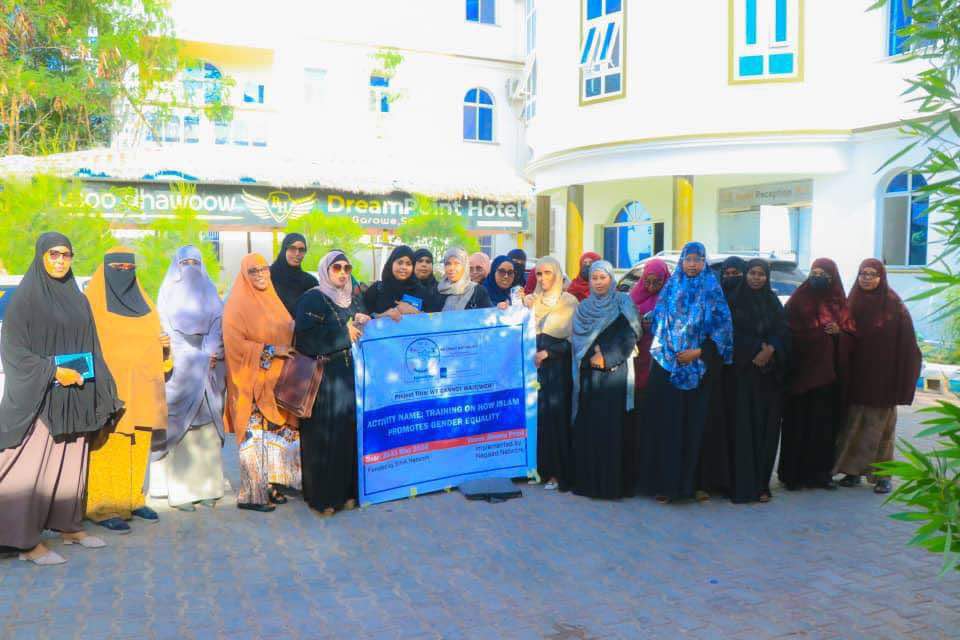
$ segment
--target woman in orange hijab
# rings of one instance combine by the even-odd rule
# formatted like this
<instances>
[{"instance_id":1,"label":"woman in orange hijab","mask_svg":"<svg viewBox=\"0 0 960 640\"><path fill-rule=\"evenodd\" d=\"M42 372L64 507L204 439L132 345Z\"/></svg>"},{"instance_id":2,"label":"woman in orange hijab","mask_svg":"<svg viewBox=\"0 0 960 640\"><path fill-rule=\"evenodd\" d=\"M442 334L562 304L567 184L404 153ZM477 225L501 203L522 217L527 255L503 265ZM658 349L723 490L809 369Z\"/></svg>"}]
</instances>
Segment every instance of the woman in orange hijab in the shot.
<instances>
[{"instance_id":1,"label":"woman in orange hijab","mask_svg":"<svg viewBox=\"0 0 960 640\"><path fill-rule=\"evenodd\" d=\"M262 512L274 511L276 503L285 503L286 499L278 489L278 485L299 489L301 484L299 435L296 430L296 418L277 406L274 391L283 366L283 359L289 355L293 338L293 320L274 289L268 264L264 257L258 254L248 254L242 259L241 268L225 306L223 321L223 334L227 369L224 426L227 431L236 434L239 447L241 481L237 499L239 508Z\"/></svg>"},{"instance_id":2,"label":"woman in orange hijab","mask_svg":"<svg viewBox=\"0 0 960 640\"><path fill-rule=\"evenodd\" d=\"M158 314L137 279L134 252L126 247L117 247L108 252L87 286L86 291L106 364L115 378L118 394L126 409L119 421L113 426L102 430L90 449L86 517L114 532L127 532L131 529L125 521L135 516L146 521L157 521L157 513L145 505L144 486L154 430L166 430L167 408L165 396L165 374L173 364L163 356L170 340L162 332Z\"/></svg>"}]
</instances>

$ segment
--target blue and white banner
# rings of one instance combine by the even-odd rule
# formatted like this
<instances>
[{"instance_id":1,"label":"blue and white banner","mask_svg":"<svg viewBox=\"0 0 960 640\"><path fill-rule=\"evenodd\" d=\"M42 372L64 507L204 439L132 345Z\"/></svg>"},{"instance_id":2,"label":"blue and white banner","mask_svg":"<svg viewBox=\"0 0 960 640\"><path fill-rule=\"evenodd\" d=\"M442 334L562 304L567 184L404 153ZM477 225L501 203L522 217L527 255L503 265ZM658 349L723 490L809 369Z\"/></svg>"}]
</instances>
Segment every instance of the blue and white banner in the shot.
<instances>
[{"instance_id":1,"label":"blue and white banner","mask_svg":"<svg viewBox=\"0 0 960 640\"><path fill-rule=\"evenodd\" d=\"M356 365L359 495L361 504L376 503L456 486L463 480L490 477L519 477L532 475L536 466L537 376L534 364L536 336L529 311L521 306L506 310L488 309L405 316L399 323L385 317L367 323L363 337L353 347Z\"/></svg>"}]
</instances>

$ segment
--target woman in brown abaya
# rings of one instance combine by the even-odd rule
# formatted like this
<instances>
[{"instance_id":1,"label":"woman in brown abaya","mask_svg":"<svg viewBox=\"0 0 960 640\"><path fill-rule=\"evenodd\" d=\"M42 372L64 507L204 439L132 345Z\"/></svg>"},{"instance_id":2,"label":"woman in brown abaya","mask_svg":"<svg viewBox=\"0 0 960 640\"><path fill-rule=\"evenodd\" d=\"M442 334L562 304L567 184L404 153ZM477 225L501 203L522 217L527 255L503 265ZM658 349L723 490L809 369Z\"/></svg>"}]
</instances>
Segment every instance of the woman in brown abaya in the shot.
<instances>
[{"instance_id":1,"label":"woman in brown abaya","mask_svg":"<svg viewBox=\"0 0 960 640\"><path fill-rule=\"evenodd\" d=\"M122 408L113 378L103 359L90 308L72 274L73 249L69 240L60 233L45 233L38 238L33 262L11 299L5 314L0 350L5 376L4 394L0 407L0 546L22 550L19 558L41 565L61 564L66 560L40 542L43 529L60 531L66 544L78 544L90 548L105 546L101 539L84 534L82 526L86 488L88 440ZM75 367L55 365L55 357L79 354L77 367L84 363L87 353L94 369L85 376Z\"/></svg>"},{"instance_id":2,"label":"woman in brown abaya","mask_svg":"<svg viewBox=\"0 0 960 640\"><path fill-rule=\"evenodd\" d=\"M841 439L840 454L833 472L847 474L838 482L842 486L851 487L860 484L862 475L866 475L875 485L875 493L889 493L892 488L889 478L876 479L871 475L873 463L892 460L898 405L912 405L922 360L910 314L898 295L889 287L884 266L878 259L868 259L861 262L857 280L849 296L850 311L857 330L852 356L845 431Z\"/></svg>"}]
</instances>

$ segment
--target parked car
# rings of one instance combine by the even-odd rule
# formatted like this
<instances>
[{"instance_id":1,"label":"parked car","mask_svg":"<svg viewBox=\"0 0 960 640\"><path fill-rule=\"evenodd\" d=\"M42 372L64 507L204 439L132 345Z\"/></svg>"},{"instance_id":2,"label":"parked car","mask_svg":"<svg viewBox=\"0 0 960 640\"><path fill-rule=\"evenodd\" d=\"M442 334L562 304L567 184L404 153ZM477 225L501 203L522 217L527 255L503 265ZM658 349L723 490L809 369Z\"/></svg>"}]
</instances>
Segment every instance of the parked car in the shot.
<instances>
[{"instance_id":1,"label":"parked car","mask_svg":"<svg viewBox=\"0 0 960 640\"><path fill-rule=\"evenodd\" d=\"M721 266L724 260L731 256L736 255L748 261L753 258L762 258L767 260L771 268L771 287L784 304L796 289L806 278L806 273L798 267L796 261L779 258L774 254L757 252L745 252L734 254L713 254L708 259L708 266L712 269L719 279ZM618 291L628 292L640 279L645 263L654 258L661 259L669 265L672 274L675 270L679 261L680 251L659 252L656 256L641 261L635 265L625 274L620 279L617 286Z\"/></svg>"}]
</instances>

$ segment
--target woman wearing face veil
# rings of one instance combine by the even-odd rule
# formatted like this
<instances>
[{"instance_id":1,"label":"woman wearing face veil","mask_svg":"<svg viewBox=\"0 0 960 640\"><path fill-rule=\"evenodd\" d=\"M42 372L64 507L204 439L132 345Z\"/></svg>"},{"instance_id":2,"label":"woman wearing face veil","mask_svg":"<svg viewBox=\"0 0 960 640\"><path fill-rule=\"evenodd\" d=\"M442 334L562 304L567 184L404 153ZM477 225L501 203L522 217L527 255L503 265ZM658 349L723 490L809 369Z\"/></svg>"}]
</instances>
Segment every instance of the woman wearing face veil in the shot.
<instances>
[{"instance_id":1,"label":"woman wearing face veil","mask_svg":"<svg viewBox=\"0 0 960 640\"><path fill-rule=\"evenodd\" d=\"M157 513L145 505L144 487L146 483L153 431L165 431L167 424L167 409L164 385L166 372L170 371L173 364L169 357L170 339L162 330L158 314L137 279L134 253L129 248L117 247L107 253L85 289L106 362L115 378L119 396L125 404L125 410L116 427L102 431L91 448L86 512L89 519L115 532L126 532L131 528L125 521L135 517L148 521L157 521Z\"/></svg>"},{"instance_id":2,"label":"woman wearing face veil","mask_svg":"<svg viewBox=\"0 0 960 640\"><path fill-rule=\"evenodd\" d=\"M574 475L573 491L579 495L597 498L617 499L624 495L623 456L624 431L628 410L633 408L633 381L630 361L641 333L640 321L633 303L628 294L616 291L613 268L607 260L592 263L590 270L590 296L577 307L572 326L573 374L572 407L573 429Z\"/></svg>"},{"instance_id":3,"label":"woman wearing face veil","mask_svg":"<svg viewBox=\"0 0 960 640\"><path fill-rule=\"evenodd\" d=\"M770 266L765 260L753 259L745 266L745 279L732 296L734 335L734 363L725 374L735 379L733 402L733 420L730 424L733 457L731 499L737 503L770 501L771 495L769 484L779 443L783 390L789 339L783 307L770 285Z\"/></svg>"},{"instance_id":4,"label":"woman wearing face veil","mask_svg":"<svg viewBox=\"0 0 960 640\"><path fill-rule=\"evenodd\" d=\"M0 346L5 382L0 411L0 546L23 550L19 557L39 565L60 564L66 560L40 543L41 532L45 529L61 532L65 541L92 548L104 545L103 541L82 532L89 441L122 407L111 372L105 364L88 302L79 289L71 269L73 249L69 240L60 233L43 233L37 240L33 262L14 293L6 310ZM77 370L54 365L54 356L89 352L93 357L94 378L84 380Z\"/></svg>"},{"instance_id":5,"label":"woman wearing face veil","mask_svg":"<svg viewBox=\"0 0 960 640\"><path fill-rule=\"evenodd\" d=\"M418 281L414 274L414 251L409 247L405 245L394 248L383 267L380 281L367 288L363 295L364 309L374 317L385 315L397 321L404 315L416 314L421 311L428 312L433 311L434 300L426 287Z\"/></svg>"},{"instance_id":6,"label":"woman wearing face veil","mask_svg":"<svg viewBox=\"0 0 960 640\"><path fill-rule=\"evenodd\" d=\"M654 312L653 337L650 352L653 361L646 393L644 443L642 454L640 490L663 503L693 496L705 425L707 418L711 378L706 374L711 357L726 364L732 361L733 344L730 312L717 279L706 265L706 249L700 242L690 242L682 249L679 266L661 293Z\"/></svg>"},{"instance_id":7,"label":"woman wearing face veil","mask_svg":"<svg viewBox=\"0 0 960 640\"><path fill-rule=\"evenodd\" d=\"M836 483L832 480L835 442L842 423L843 398L846 386L854 329L837 267L832 260L821 258L813 262L809 277L794 293L784 307L790 335L791 347L782 430L782 441L778 471L779 479L789 491L804 487L836 489Z\"/></svg>"},{"instance_id":8,"label":"woman wearing face veil","mask_svg":"<svg viewBox=\"0 0 960 640\"><path fill-rule=\"evenodd\" d=\"M224 436L222 417L225 385L224 378L222 327L223 307L215 286L205 271L200 250L193 246L184 246L177 251L160 288L157 307L164 332L170 336L172 352L176 365L166 384L168 421L164 439L159 444L155 433L150 475L150 494L156 498L167 498L170 505L184 511L195 511L195 502L210 506L223 496L223 476L221 454Z\"/></svg>"},{"instance_id":9,"label":"woman wearing face veil","mask_svg":"<svg viewBox=\"0 0 960 640\"><path fill-rule=\"evenodd\" d=\"M317 280L313 275L302 270L302 262L307 251L307 244L304 235L297 233L290 233L285 236L282 242L280 250L270 269L272 283L277 295L283 303L291 316L295 313L296 305L303 293L317 285Z\"/></svg>"},{"instance_id":10,"label":"woman wearing face veil","mask_svg":"<svg viewBox=\"0 0 960 640\"><path fill-rule=\"evenodd\" d=\"M570 418L571 412L570 402L572 382L571 349L572 322L578 303L575 297L563 291L563 275L559 261L549 256L539 259L535 269L535 276L538 283L534 293L525 298L525 305L532 309L537 332L537 350L535 359L540 387L538 393L538 415L537 466L540 476L546 480L545 488L567 490L572 477Z\"/></svg>"},{"instance_id":11,"label":"woman wearing face veil","mask_svg":"<svg viewBox=\"0 0 960 640\"><path fill-rule=\"evenodd\" d=\"M840 443L840 453L834 472L846 474L839 484L850 488L859 484L864 474L874 483L875 493L889 493L892 489L890 478L875 478L872 474L874 463L893 460L897 405L912 405L922 360L910 314L898 295L889 287L884 264L877 259L867 259L861 263L856 283L849 297L850 311L857 330L855 344L851 358L846 428Z\"/></svg>"},{"instance_id":12,"label":"woman wearing face veil","mask_svg":"<svg viewBox=\"0 0 960 640\"><path fill-rule=\"evenodd\" d=\"M351 346L361 335L361 328L370 318L362 312L361 300L353 295L350 285L352 266L347 257L338 249L327 254L320 262L318 272L319 286L304 295L297 309L295 333L297 350L310 357L324 356L328 358L311 417L301 421L304 498L311 508L329 517L338 509L353 509L358 496L357 475L356 403L354 368Z\"/></svg>"}]
</instances>

